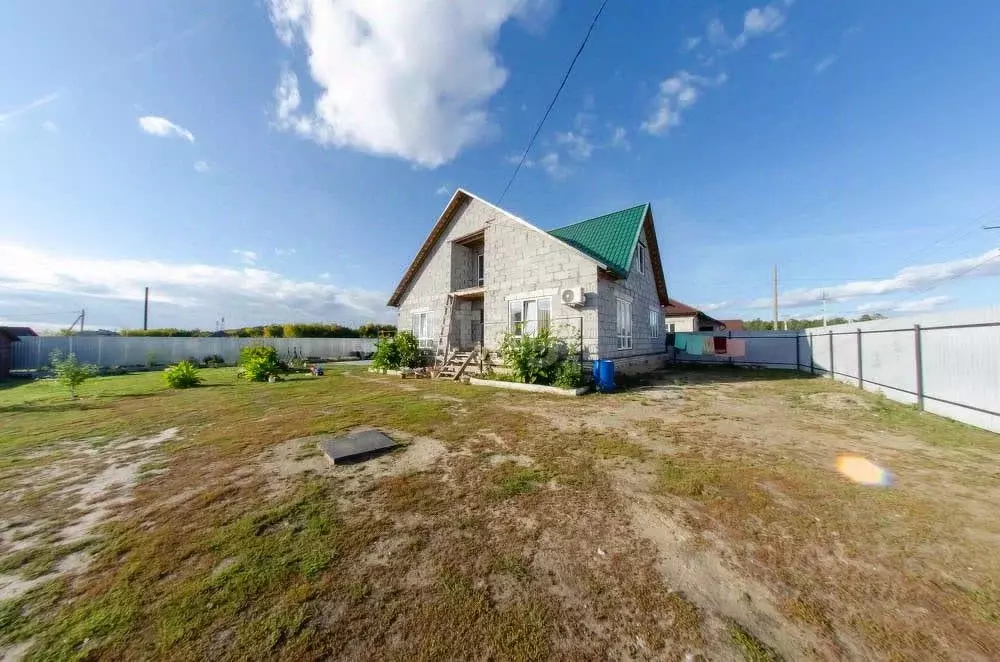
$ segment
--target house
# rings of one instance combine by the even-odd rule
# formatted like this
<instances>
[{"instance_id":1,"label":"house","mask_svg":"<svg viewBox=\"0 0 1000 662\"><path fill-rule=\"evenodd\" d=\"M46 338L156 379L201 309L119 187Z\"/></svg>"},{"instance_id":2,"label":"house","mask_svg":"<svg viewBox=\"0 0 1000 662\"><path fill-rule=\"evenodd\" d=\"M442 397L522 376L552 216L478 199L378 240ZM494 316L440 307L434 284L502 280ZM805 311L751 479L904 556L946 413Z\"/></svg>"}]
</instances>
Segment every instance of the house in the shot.
<instances>
[{"instance_id":1,"label":"house","mask_svg":"<svg viewBox=\"0 0 1000 662\"><path fill-rule=\"evenodd\" d=\"M668 332L684 332L719 331L726 328L722 321L717 320L697 309L674 299L670 299L665 308L666 328Z\"/></svg>"},{"instance_id":2,"label":"house","mask_svg":"<svg viewBox=\"0 0 1000 662\"><path fill-rule=\"evenodd\" d=\"M743 321L739 319L732 319L728 320L721 320L722 324L723 324L725 329L729 331L746 331L745 325Z\"/></svg>"},{"instance_id":3,"label":"house","mask_svg":"<svg viewBox=\"0 0 1000 662\"><path fill-rule=\"evenodd\" d=\"M0 327L0 380L9 377L12 366L13 354L12 346L14 342L19 342L19 336L10 331L10 327Z\"/></svg>"},{"instance_id":4,"label":"house","mask_svg":"<svg viewBox=\"0 0 1000 662\"><path fill-rule=\"evenodd\" d=\"M4 327L0 327L5 330L10 334L16 337L37 337L38 335L34 330L29 327L23 327L8 326Z\"/></svg>"},{"instance_id":5,"label":"house","mask_svg":"<svg viewBox=\"0 0 1000 662\"><path fill-rule=\"evenodd\" d=\"M662 309L668 299L650 204L643 204L548 231L542 229L460 188L455 192L400 281L387 304L398 309L398 329L411 329L421 345L443 361L458 350L464 358L473 353L492 358L506 333L531 334L544 327L580 349L583 360L611 359L620 373L660 368L666 359Z\"/></svg>"}]
</instances>

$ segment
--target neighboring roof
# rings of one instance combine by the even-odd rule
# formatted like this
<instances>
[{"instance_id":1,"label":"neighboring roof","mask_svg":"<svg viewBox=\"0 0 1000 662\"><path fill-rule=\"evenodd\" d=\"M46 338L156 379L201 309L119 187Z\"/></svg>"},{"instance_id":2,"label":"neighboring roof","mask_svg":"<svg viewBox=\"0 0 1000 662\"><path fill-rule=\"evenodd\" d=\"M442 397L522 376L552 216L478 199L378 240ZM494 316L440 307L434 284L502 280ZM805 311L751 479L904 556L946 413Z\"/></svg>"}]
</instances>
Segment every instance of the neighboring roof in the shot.
<instances>
[{"instance_id":1,"label":"neighboring roof","mask_svg":"<svg viewBox=\"0 0 1000 662\"><path fill-rule=\"evenodd\" d=\"M719 324L725 326L725 323L710 316L698 309L673 299L668 299L668 304L664 309L664 313L666 317L682 317L695 316L701 319L715 324Z\"/></svg>"},{"instance_id":2,"label":"neighboring roof","mask_svg":"<svg viewBox=\"0 0 1000 662\"><path fill-rule=\"evenodd\" d=\"M6 326L0 328L8 332L16 337L30 336L34 337L39 335L29 327L24 327Z\"/></svg>"},{"instance_id":3,"label":"neighboring roof","mask_svg":"<svg viewBox=\"0 0 1000 662\"><path fill-rule=\"evenodd\" d=\"M702 314L700 310L686 304L680 302L674 299L668 299L668 303L665 309L665 316L688 316Z\"/></svg>"},{"instance_id":4,"label":"neighboring roof","mask_svg":"<svg viewBox=\"0 0 1000 662\"><path fill-rule=\"evenodd\" d=\"M630 269L637 242L642 231L646 230L649 255L660 301L667 301L667 291L653 226L651 209L648 203L552 230L547 232L459 187L429 234L388 301L388 306L397 306L423 264L461 206L469 200L475 200L510 217L515 221L533 230L558 241L598 266L620 277L626 277Z\"/></svg>"},{"instance_id":5,"label":"neighboring roof","mask_svg":"<svg viewBox=\"0 0 1000 662\"><path fill-rule=\"evenodd\" d=\"M727 330L736 331L746 331L745 326L742 320L737 319L735 320L721 320L722 324L724 325Z\"/></svg>"},{"instance_id":6,"label":"neighboring roof","mask_svg":"<svg viewBox=\"0 0 1000 662\"><path fill-rule=\"evenodd\" d=\"M18 342L20 338L9 331L7 327L0 327L0 337L6 338L12 342Z\"/></svg>"},{"instance_id":7,"label":"neighboring roof","mask_svg":"<svg viewBox=\"0 0 1000 662\"><path fill-rule=\"evenodd\" d=\"M649 204L641 204L633 207L582 221L548 231L551 235L607 264L609 269L624 277L629 273L640 229L649 209Z\"/></svg>"}]
</instances>

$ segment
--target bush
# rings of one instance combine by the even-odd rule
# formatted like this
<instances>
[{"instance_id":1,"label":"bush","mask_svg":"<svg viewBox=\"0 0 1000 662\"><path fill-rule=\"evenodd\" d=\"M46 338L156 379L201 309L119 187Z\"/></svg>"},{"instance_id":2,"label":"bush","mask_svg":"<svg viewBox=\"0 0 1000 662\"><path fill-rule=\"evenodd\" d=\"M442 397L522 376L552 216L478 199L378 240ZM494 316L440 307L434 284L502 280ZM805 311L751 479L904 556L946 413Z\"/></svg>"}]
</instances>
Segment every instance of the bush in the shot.
<instances>
[{"instance_id":1,"label":"bush","mask_svg":"<svg viewBox=\"0 0 1000 662\"><path fill-rule=\"evenodd\" d=\"M242 349L240 353L240 376L249 381L256 382L266 382L271 375L276 376L285 371L278 357L276 349L265 345L252 345Z\"/></svg>"},{"instance_id":2,"label":"bush","mask_svg":"<svg viewBox=\"0 0 1000 662\"><path fill-rule=\"evenodd\" d=\"M79 362L75 354L71 353L64 358L61 352L57 350L50 355L50 361L56 376L57 381L68 388L72 399L76 397L75 389L89 378L98 374L98 369L94 365Z\"/></svg>"},{"instance_id":3,"label":"bush","mask_svg":"<svg viewBox=\"0 0 1000 662\"><path fill-rule=\"evenodd\" d=\"M584 376L579 364L570 357L566 357L560 364L554 380L553 385L562 388L577 388L583 385L584 381Z\"/></svg>"},{"instance_id":4,"label":"bush","mask_svg":"<svg viewBox=\"0 0 1000 662\"><path fill-rule=\"evenodd\" d=\"M194 364L188 360L184 360L174 366L168 367L165 371L165 377L168 384L171 388L182 389L193 387L201 382L202 378L198 376L198 372Z\"/></svg>"},{"instance_id":5,"label":"bush","mask_svg":"<svg viewBox=\"0 0 1000 662\"><path fill-rule=\"evenodd\" d=\"M383 338L377 342L375 352L372 357L373 367L378 370L395 370L401 367L413 368L423 366L423 360L417 339L411 332L403 331L392 337Z\"/></svg>"},{"instance_id":6,"label":"bush","mask_svg":"<svg viewBox=\"0 0 1000 662\"><path fill-rule=\"evenodd\" d=\"M504 364L516 377L519 382L531 384L551 384L557 376L560 366L568 352L568 348L562 340L552 336L548 329L541 329L535 335L526 334L518 336L506 333L501 343L499 351Z\"/></svg>"},{"instance_id":7,"label":"bush","mask_svg":"<svg viewBox=\"0 0 1000 662\"><path fill-rule=\"evenodd\" d=\"M222 356L217 354L213 354L205 357L203 361L207 367L220 367L225 365L225 360Z\"/></svg>"}]
</instances>

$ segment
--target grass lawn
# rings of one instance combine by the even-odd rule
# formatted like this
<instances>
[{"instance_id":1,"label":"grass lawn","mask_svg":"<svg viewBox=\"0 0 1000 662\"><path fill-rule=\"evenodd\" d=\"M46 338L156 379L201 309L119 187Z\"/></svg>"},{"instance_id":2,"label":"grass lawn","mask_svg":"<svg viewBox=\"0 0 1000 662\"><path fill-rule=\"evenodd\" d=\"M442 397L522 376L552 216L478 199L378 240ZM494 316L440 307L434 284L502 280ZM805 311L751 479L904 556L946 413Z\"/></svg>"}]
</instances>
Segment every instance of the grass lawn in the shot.
<instances>
[{"instance_id":1,"label":"grass lawn","mask_svg":"<svg viewBox=\"0 0 1000 662\"><path fill-rule=\"evenodd\" d=\"M331 367L325 377L296 376L276 384L239 384L232 369L201 370L206 383L192 390L168 390L160 372L91 379L73 401L52 381L0 383L0 652L32 659L605 659L682 659L687 653L713 659L997 659L1000 655L1000 442L995 435L937 418L833 382L778 373L717 369L675 371L635 382L619 394L572 399L370 374L356 367ZM365 462L333 467L309 436L377 426L401 442L401 449ZM894 472L892 488L853 485L832 469L838 453L862 454Z\"/></svg>"}]
</instances>

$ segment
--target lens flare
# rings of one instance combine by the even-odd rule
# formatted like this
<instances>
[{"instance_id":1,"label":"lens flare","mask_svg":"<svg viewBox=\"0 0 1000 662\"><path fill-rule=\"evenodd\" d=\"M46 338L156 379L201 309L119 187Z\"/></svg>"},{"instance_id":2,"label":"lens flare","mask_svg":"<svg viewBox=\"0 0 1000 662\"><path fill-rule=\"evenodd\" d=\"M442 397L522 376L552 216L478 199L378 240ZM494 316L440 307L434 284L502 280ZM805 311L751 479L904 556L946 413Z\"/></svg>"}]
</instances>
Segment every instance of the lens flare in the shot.
<instances>
[{"instance_id":1,"label":"lens flare","mask_svg":"<svg viewBox=\"0 0 1000 662\"><path fill-rule=\"evenodd\" d=\"M872 486L887 487L891 485L892 477L890 473L864 457L853 455L840 455L836 462L836 467L839 472L851 480L862 485Z\"/></svg>"}]
</instances>

